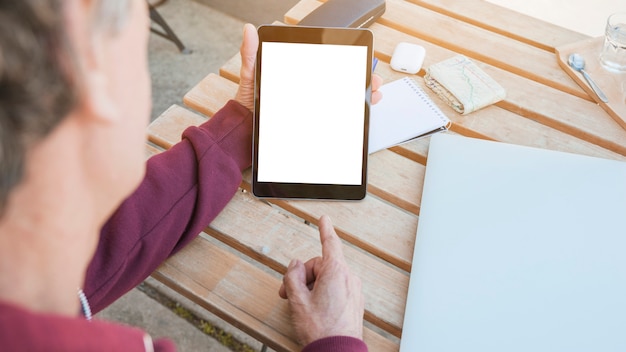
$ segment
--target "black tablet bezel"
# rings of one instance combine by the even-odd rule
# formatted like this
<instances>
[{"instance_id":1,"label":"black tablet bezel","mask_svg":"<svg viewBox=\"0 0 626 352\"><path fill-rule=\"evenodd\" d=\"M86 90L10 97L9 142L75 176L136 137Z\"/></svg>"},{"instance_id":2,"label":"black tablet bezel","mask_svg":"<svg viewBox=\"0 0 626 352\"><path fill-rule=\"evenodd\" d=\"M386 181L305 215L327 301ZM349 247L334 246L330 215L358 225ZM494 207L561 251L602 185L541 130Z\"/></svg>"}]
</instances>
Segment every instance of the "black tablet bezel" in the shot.
<instances>
[{"instance_id":1,"label":"black tablet bezel","mask_svg":"<svg viewBox=\"0 0 626 352\"><path fill-rule=\"evenodd\" d=\"M365 197L367 185L367 173L369 122L371 93L371 81L373 50L373 36L370 30L364 29L268 25L264 25L258 28L259 38L259 47L257 55L255 83L255 108L253 134L252 189L254 195L261 198L288 198L342 200L360 200ZM262 118L259 114L260 108L260 85L262 73L262 42L306 43L312 44L358 45L367 47L368 58L367 63L366 82L364 88L364 129L362 157L361 183L357 185L333 184L317 184L270 182L258 182L259 125Z\"/></svg>"}]
</instances>

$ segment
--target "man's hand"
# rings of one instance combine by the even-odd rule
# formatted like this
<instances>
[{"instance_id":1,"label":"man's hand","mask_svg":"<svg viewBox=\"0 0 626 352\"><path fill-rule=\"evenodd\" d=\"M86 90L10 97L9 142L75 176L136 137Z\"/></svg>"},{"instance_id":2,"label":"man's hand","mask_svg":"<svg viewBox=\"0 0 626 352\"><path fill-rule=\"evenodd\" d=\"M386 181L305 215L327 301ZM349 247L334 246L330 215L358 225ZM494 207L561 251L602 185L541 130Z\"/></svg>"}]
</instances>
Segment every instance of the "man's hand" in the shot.
<instances>
[{"instance_id":1,"label":"man's hand","mask_svg":"<svg viewBox=\"0 0 626 352\"><path fill-rule=\"evenodd\" d=\"M242 44L240 48L241 59L240 80L239 87L236 95L235 100L251 111L254 111L254 90L255 64L259 41L257 30L252 24L245 24L243 31L243 37Z\"/></svg>"},{"instance_id":2,"label":"man's hand","mask_svg":"<svg viewBox=\"0 0 626 352\"><path fill-rule=\"evenodd\" d=\"M325 337L336 336L349 336L362 339L363 329L364 301L361 288L361 281L357 276L353 275L348 267L343 254L341 241L334 230L330 220L326 215L319 220L320 237L322 245L322 257L313 258L305 263L296 260L292 260L283 279L283 283L278 294L288 300L295 329L299 342L305 346L314 341Z\"/></svg>"},{"instance_id":3,"label":"man's hand","mask_svg":"<svg viewBox=\"0 0 626 352\"><path fill-rule=\"evenodd\" d=\"M255 63L259 42L258 34L256 28L251 24L245 24L243 32L243 40L240 49L241 58L242 62L240 72L240 81L238 90L235 99L237 101L251 111L254 111L254 91ZM382 93L378 91L383 81L381 77L374 74L372 77L372 96L371 100L372 104L377 104L382 98Z\"/></svg>"}]
</instances>

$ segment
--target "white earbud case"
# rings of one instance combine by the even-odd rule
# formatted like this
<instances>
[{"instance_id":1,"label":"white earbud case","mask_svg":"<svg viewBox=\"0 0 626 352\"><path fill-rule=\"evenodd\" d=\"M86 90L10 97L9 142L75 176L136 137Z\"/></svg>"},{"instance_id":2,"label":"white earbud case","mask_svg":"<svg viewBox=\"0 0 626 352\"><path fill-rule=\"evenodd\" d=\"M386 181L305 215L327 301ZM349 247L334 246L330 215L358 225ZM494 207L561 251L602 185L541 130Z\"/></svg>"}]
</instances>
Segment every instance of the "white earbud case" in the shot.
<instances>
[{"instance_id":1,"label":"white earbud case","mask_svg":"<svg viewBox=\"0 0 626 352\"><path fill-rule=\"evenodd\" d=\"M425 57L425 50L422 46L415 44L404 42L399 42L393 53L390 64L392 69L397 71L411 74L415 74L420 71Z\"/></svg>"}]
</instances>

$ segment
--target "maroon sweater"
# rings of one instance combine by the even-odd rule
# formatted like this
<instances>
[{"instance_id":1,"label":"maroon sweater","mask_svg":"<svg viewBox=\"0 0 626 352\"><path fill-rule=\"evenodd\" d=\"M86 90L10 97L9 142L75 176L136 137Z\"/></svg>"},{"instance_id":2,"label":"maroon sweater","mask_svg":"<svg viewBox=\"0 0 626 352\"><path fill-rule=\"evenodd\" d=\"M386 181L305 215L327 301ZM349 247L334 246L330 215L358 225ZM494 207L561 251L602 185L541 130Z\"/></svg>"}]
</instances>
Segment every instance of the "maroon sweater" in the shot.
<instances>
[{"instance_id":1,"label":"maroon sweater","mask_svg":"<svg viewBox=\"0 0 626 352\"><path fill-rule=\"evenodd\" d=\"M136 191L124 202L103 227L97 251L87 272L84 290L94 313L98 312L143 281L167 258L195 238L219 213L235 194L241 181L241 172L251 164L252 117L250 111L232 100L211 119L199 127L190 127L184 132L182 141L166 152L157 155L148 160L146 176ZM144 332L138 329L96 320L88 322L78 314L73 317L37 313L0 301L0 349L10 351L144 351ZM305 347L305 352L334 351L368 351L362 340L346 337L330 337L315 342ZM155 351L176 351L172 341L162 339L153 342Z\"/></svg>"}]
</instances>

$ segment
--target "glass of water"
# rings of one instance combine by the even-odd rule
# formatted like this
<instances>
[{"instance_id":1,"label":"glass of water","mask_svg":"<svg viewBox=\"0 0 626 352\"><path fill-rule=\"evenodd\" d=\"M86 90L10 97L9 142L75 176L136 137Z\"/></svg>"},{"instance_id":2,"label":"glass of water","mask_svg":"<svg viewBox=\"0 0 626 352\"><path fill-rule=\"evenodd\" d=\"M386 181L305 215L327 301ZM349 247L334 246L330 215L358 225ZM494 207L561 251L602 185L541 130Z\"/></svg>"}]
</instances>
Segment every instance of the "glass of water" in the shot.
<instances>
[{"instance_id":1,"label":"glass of water","mask_svg":"<svg viewBox=\"0 0 626 352\"><path fill-rule=\"evenodd\" d=\"M626 73L626 12L617 12L608 17L606 26L604 46L600 56L600 61L604 68L610 71L621 73Z\"/></svg>"}]
</instances>

